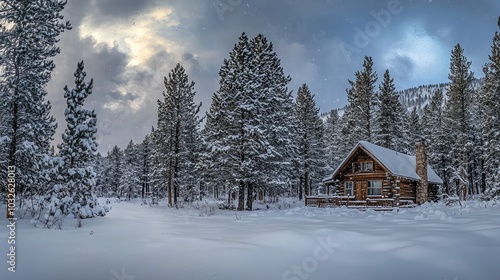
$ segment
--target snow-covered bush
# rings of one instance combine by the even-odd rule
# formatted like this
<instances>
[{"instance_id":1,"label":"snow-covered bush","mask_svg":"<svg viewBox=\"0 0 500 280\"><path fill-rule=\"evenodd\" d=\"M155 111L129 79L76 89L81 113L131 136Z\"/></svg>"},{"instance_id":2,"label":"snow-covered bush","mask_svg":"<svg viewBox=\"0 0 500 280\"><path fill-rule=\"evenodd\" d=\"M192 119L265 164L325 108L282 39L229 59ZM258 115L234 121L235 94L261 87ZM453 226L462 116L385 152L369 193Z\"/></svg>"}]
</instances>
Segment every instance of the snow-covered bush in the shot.
<instances>
[{"instance_id":1,"label":"snow-covered bush","mask_svg":"<svg viewBox=\"0 0 500 280\"><path fill-rule=\"evenodd\" d=\"M199 216L202 217L206 216L210 216L214 215L219 207L219 204L215 202L210 203L207 201L199 202L201 201L197 201L192 204L192 206L197 210L199 210Z\"/></svg>"},{"instance_id":2,"label":"snow-covered bush","mask_svg":"<svg viewBox=\"0 0 500 280\"><path fill-rule=\"evenodd\" d=\"M107 204L103 206L103 208L105 212L109 212L112 208L113 207L109 204Z\"/></svg>"},{"instance_id":3,"label":"snow-covered bush","mask_svg":"<svg viewBox=\"0 0 500 280\"><path fill-rule=\"evenodd\" d=\"M48 201L46 207L46 212L43 218L44 227L51 228L55 225L60 229L64 220L71 212L72 207L73 203L73 199L68 195L66 188L59 184L54 186L51 196Z\"/></svg>"}]
</instances>

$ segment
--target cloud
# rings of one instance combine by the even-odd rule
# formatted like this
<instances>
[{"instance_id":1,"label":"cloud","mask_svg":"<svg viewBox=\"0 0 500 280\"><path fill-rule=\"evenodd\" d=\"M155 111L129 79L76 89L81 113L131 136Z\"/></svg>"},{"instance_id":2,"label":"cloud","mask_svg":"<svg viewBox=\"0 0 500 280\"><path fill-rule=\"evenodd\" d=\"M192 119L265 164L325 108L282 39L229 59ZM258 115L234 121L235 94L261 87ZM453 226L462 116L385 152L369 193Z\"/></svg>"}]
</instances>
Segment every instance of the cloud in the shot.
<instances>
[{"instance_id":1,"label":"cloud","mask_svg":"<svg viewBox=\"0 0 500 280\"><path fill-rule=\"evenodd\" d=\"M444 1L419 1L399 0L403 8L402 12L391 17L391 22L370 40L369 44L347 59L339 46L343 43L354 45L355 27L362 29L374 19L370 12L386 9L389 1L334 0L316 1L313 5L306 1L285 1L250 0L234 1L233 9L224 13L221 21L212 1L158 0L69 0L64 12L66 20L71 20L73 30L64 32L60 38L61 54L55 58L56 66L48 89L54 115L59 122L56 141L57 143L64 128L64 114L65 102L62 89L67 83L71 89L77 61L84 60L88 76L94 78L94 92L85 105L96 109L98 116L100 151L105 152L115 144L124 148L131 138L138 143L156 122L157 101L164 89L163 79L178 62L186 68L190 80L195 81L196 102L203 102L202 111L208 110L213 92L217 90L220 66L236 42L239 35L244 31L251 37L263 33L274 45L286 74L293 76L289 89L295 91L305 81L315 94L319 106L323 112L346 104L347 80L353 78L355 71L361 69L364 55L373 55L375 69L380 75L386 68L390 69L398 89L424 84L447 81L449 58L453 45L461 43L476 72L480 74L480 67L487 59L492 36L495 31L500 3L494 0L452 2Z\"/></svg>"},{"instance_id":2,"label":"cloud","mask_svg":"<svg viewBox=\"0 0 500 280\"><path fill-rule=\"evenodd\" d=\"M447 78L447 70L449 63L448 46L441 41L438 37L429 35L418 23L413 24L409 24L405 33L405 36L401 38L392 45L383 56L383 66L390 69L401 82L426 83L433 83L446 82Z\"/></svg>"},{"instance_id":3,"label":"cloud","mask_svg":"<svg viewBox=\"0 0 500 280\"><path fill-rule=\"evenodd\" d=\"M170 52L175 52L182 46L176 41L167 39L172 27L176 27L180 24L173 14L173 10L168 7L162 7L149 10L144 12L140 17L134 18L127 17L98 23L94 20L97 16L93 15L88 15L83 19L78 31L82 38L91 37L99 44L105 44L108 46L115 46L122 52L128 54L129 58L129 66L139 66L161 49L165 49Z\"/></svg>"},{"instance_id":4,"label":"cloud","mask_svg":"<svg viewBox=\"0 0 500 280\"><path fill-rule=\"evenodd\" d=\"M150 6L154 3L153 1L135 0L93 0L92 2L94 7L99 11L99 13L105 16L126 17L136 14L141 11Z\"/></svg>"}]
</instances>

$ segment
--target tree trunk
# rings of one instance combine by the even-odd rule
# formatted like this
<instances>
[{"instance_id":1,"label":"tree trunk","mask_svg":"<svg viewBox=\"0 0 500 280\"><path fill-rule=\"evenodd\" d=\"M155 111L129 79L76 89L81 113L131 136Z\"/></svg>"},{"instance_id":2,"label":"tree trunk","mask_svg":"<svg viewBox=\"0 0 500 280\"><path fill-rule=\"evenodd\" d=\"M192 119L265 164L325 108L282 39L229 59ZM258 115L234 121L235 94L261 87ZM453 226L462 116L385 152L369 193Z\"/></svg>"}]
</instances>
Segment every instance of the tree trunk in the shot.
<instances>
[{"instance_id":1,"label":"tree trunk","mask_svg":"<svg viewBox=\"0 0 500 280\"><path fill-rule=\"evenodd\" d=\"M309 191L310 193L309 178L309 172L307 171L305 172L304 187L304 192L305 196L309 196L310 195Z\"/></svg>"},{"instance_id":2,"label":"tree trunk","mask_svg":"<svg viewBox=\"0 0 500 280\"><path fill-rule=\"evenodd\" d=\"M242 181L241 181L239 186L238 195L238 206L237 210L240 211L244 210L244 206L245 190L245 183Z\"/></svg>"},{"instance_id":3,"label":"tree trunk","mask_svg":"<svg viewBox=\"0 0 500 280\"><path fill-rule=\"evenodd\" d=\"M248 183L247 186L247 205L246 209L250 211L252 211L253 207L253 183Z\"/></svg>"},{"instance_id":4,"label":"tree trunk","mask_svg":"<svg viewBox=\"0 0 500 280\"><path fill-rule=\"evenodd\" d=\"M303 184L303 177L301 176L299 181L298 192L299 196L299 200L302 200L303 198L302 188Z\"/></svg>"},{"instance_id":5,"label":"tree trunk","mask_svg":"<svg viewBox=\"0 0 500 280\"><path fill-rule=\"evenodd\" d=\"M168 180L167 184L168 192L168 206L171 207L172 207L172 161L173 160L169 159L168 174Z\"/></svg>"},{"instance_id":6,"label":"tree trunk","mask_svg":"<svg viewBox=\"0 0 500 280\"><path fill-rule=\"evenodd\" d=\"M486 173L484 171L484 161L482 158L480 165L481 163L481 192L484 193L486 192Z\"/></svg>"}]
</instances>

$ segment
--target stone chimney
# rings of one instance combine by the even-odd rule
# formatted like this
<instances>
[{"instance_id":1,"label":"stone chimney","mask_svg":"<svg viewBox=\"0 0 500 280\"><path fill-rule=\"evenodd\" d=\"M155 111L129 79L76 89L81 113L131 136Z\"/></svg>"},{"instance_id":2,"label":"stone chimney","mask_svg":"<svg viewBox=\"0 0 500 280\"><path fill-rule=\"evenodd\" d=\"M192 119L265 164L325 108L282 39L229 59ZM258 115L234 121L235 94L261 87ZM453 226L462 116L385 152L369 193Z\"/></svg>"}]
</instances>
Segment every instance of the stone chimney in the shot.
<instances>
[{"instance_id":1,"label":"stone chimney","mask_svg":"<svg viewBox=\"0 0 500 280\"><path fill-rule=\"evenodd\" d=\"M427 164L427 154L425 140L420 138L416 143L416 172L420 179L417 185L416 194L416 203L420 205L426 202L428 197L428 187Z\"/></svg>"}]
</instances>

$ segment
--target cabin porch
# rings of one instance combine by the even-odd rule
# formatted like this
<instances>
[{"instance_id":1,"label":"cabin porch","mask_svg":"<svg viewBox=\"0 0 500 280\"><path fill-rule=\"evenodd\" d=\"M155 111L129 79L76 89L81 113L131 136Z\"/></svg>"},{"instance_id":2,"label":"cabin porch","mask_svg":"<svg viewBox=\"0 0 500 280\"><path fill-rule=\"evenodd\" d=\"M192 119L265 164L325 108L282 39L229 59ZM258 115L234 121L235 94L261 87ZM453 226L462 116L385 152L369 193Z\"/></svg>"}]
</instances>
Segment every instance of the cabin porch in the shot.
<instances>
[{"instance_id":1,"label":"cabin porch","mask_svg":"<svg viewBox=\"0 0 500 280\"><path fill-rule=\"evenodd\" d=\"M332 196L322 195L317 196L305 196L305 206L328 207L340 207L345 206L349 208L366 209L368 208L376 210L392 210L395 208L406 208L415 207L414 201L409 199L385 198L366 198L366 200L356 200L354 196L338 196L336 195Z\"/></svg>"}]
</instances>

